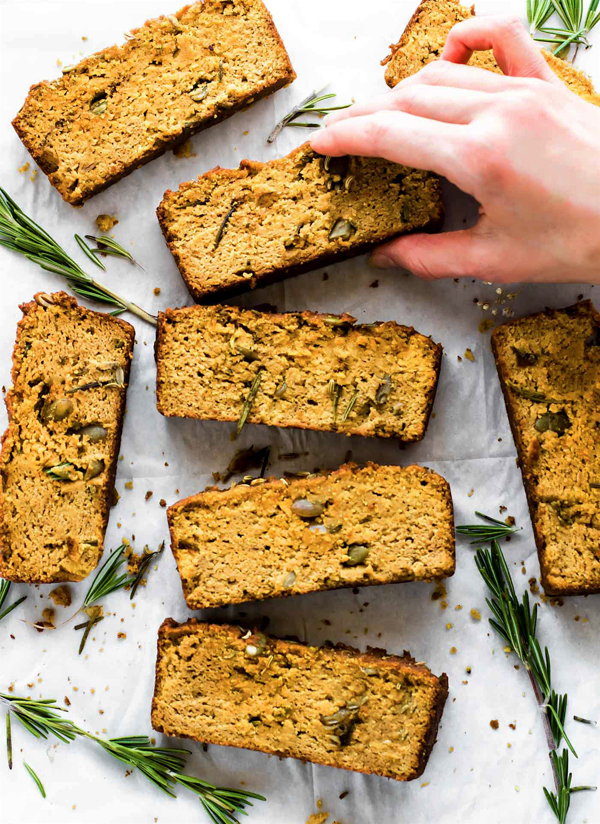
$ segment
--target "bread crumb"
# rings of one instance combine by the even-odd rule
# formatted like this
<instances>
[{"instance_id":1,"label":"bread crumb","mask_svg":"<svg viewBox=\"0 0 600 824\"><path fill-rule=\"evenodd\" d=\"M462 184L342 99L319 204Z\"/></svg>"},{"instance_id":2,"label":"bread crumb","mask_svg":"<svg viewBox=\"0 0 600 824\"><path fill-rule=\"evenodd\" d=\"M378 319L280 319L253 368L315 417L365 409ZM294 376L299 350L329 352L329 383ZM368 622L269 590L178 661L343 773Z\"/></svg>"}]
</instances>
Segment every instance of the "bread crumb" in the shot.
<instances>
[{"instance_id":1,"label":"bread crumb","mask_svg":"<svg viewBox=\"0 0 600 824\"><path fill-rule=\"evenodd\" d=\"M481 619L481 614L479 610L473 607L470 611L471 617L476 621L480 621Z\"/></svg>"},{"instance_id":2,"label":"bread crumb","mask_svg":"<svg viewBox=\"0 0 600 824\"><path fill-rule=\"evenodd\" d=\"M486 318L480 322L479 327L479 332L483 334L487 333L494 325L494 321L490 318Z\"/></svg>"},{"instance_id":3,"label":"bread crumb","mask_svg":"<svg viewBox=\"0 0 600 824\"><path fill-rule=\"evenodd\" d=\"M159 296L161 294L161 290L160 287L155 287L153 291L153 292L155 296Z\"/></svg>"},{"instance_id":4,"label":"bread crumb","mask_svg":"<svg viewBox=\"0 0 600 824\"><path fill-rule=\"evenodd\" d=\"M19 173L24 173L28 171L30 167L30 163L28 162L27 161L24 165L18 168Z\"/></svg>"},{"instance_id":5,"label":"bread crumb","mask_svg":"<svg viewBox=\"0 0 600 824\"><path fill-rule=\"evenodd\" d=\"M306 824L324 824L327 820L329 818L329 814L326 812L319 812L321 813L312 814L307 820Z\"/></svg>"},{"instance_id":6,"label":"bread crumb","mask_svg":"<svg viewBox=\"0 0 600 824\"><path fill-rule=\"evenodd\" d=\"M36 178L38 172L37 169L33 169L30 178L31 182L34 182Z\"/></svg>"},{"instance_id":7,"label":"bread crumb","mask_svg":"<svg viewBox=\"0 0 600 824\"><path fill-rule=\"evenodd\" d=\"M133 489L133 481L129 481L125 483L124 487L129 490Z\"/></svg>"},{"instance_id":8,"label":"bread crumb","mask_svg":"<svg viewBox=\"0 0 600 824\"><path fill-rule=\"evenodd\" d=\"M473 496L474 492L474 491L473 487L468 494L468 496L469 498Z\"/></svg>"},{"instance_id":9,"label":"bread crumb","mask_svg":"<svg viewBox=\"0 0 600 824\"><path fill-rule=\"evenodd\" d=\"M464 353L463 357L472 362L476 361L475 360L475 357L471 349L467 348Z\"/></svg>"},{"instance_id":10,"label":"bread crumb","mask_svg":"<svg viewBox=\"0 0 600 824\"><path fill-rule=\"evenodd\" d=\"M192 152L192 147L189 139L183 143L173 149L173 153L175 157L182 159L193 157L197 157L196 153Z\"/></svg>"},{"instance_id":11,"label":"bread crumb","mask_svg":"<svg viewBox=\"0 0 600 824\"><path fill-rule=\"evenodd\" d=\"M118 639L126 639L127 637L126 633L122 632L119 632L117 635Z\"/></svg>"},{"instance_id":12,"label":"bread crumb","mask_svg":"<svg viewBox=\"0 0 600 824\"><path fill-rule=\"evenodd\" d=\"M452 648L451 646L450 653L451 655L455 655L457 652L457 648L453 646Z\"/></svg>"},{"instance_id":13,"label":"bread crumb","mask_svg":"<svg viewBox=\"0 0 600 824\"><path fill-rule=\"evenodd\" d=\"M113 227L119 223L118 219L114 216L106 214L101 214L96 217L95 222L97 227L99 231L105 234L110 231Z\"/></svg>"},{"instance_id":14,"label":"bread crumb","mask_svg":"<svg viewBox=\"0 0 600 824\"><path fill-rule=\"evenodd\" d=\"M72 599L70 588L66 585L60 585L54 589L48 594L56 606L70 607Z\"/></svg>"},{"instance_id":15,"label":"bread crumb","mask_svg":"<svg viewBox=\"0 0 600 824\"><path fill-rule=\"evenodd\" d=\"M153 495L153 491L149 490L148 490L145 495L145 500L147 501L151 499Z\"/></svg>"},{"instance_id":16,"label":"bread crumb","mask_svg":"<svg viewBox=\"0 0 600 824\"><path fill-rule=\"evenodd\" d=\"M494 730L498 730L499 726L499 721L497 720L490 720L489 724L492 729Z\"/></svg>"},{"instance_id":17,"label":"bread crumb","mask_svg":"<svg viewBox=\"0 0 600 824\"><path fill-rule=\"evenodd\" d=\"M159 505L163 508L164 508L168 505L167 504L164 498L159 501Z\"/></svg>"}]
</instances>

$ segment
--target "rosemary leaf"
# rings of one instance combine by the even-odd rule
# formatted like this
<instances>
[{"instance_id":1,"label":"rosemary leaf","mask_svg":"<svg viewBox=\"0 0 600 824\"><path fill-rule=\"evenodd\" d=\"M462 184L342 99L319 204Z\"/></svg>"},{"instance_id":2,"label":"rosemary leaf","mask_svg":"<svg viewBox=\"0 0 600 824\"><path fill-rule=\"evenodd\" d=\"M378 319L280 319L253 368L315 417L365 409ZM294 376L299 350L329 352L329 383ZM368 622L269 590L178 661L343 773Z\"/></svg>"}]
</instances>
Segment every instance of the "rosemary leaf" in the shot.
<instances>
[{"instance_id":1,"label":"rosemary leaf","mask_svg":"<svg viewBox=\"0 0 600 824\"><path fill-rule=\"evenodd\" d=\"M130 600L133 600L137 589L141 582L146 571L153 560L160 556L164 549L165 544L164 540L159 546L158 550L145 555L140 564L138 570L131 583Z\"/></svg>"},{"instance_id":2,"label":"rosemary leaf","mask_svg":"<svg viewBox=\"0 0 600 824\"><path fill-rule=\"evenodd\" d=\"M11 582L0 578L0 610L1 610L11 588ZM0 621L13 611L17 607L27 599L27 595L22 597L2 611L0 611Z\"/></svg>"},{"instance_id":3,"label":"rosemary leaf","mask_svg":"<svg viewBox=\"0 0 600 824\"><path fill-rule=\"evenodd\" d=\"M267 143L272 143L284 128L290 126L312 128L318 128L320 124L318 123L295 122L297 118L305 114L316 114L323 115L333 111L347 108L352 104L348 104L337 106L321 106L317 105L325 101L336 97L334 93L323 95L323 89L319 91L314 91L298 104L292 108L290 112L277 124L267 139Z\"/></svg>"},{"instance_id":4,"label":"rosemary leaf","mask_svg":"<svg viewBox=\"0 0 600 824\"><path fill-rule=\"evenodd\" d=\"M40 793L45 800L46 794L45 789L41 781L31 766L25 762L23 762L26 769L34 781Z\"/></svg>"},{"instance_id":5,"label":"rosemary leaf","mask_svg":"<svg viewBox=\"0 0 600 824\"><path fill-rule=\"evenodd\" d=\"M257 372L252 384L246 400L244 402L241 415L237 425L235 437L239 436L246 422L253 402L258 392L263 372L266 368L262 365Z\"/></svg>"},{"instance_id":6,"label":"rosemary leaf","mask_svg":"<svg viewBox=\"0 0 600 824\"><path fill-rule=\"evenodd\" d=\"M217 249L222 239L230 219L235 211L239 205L237 201L233 201L233 202L230 208L223 219L218 229L214 244L214 249Z\"/></svg>"},{"instance_id":7,"label":"rosemary leaf","mask_svg":"<svg viewBox=\"0 0 600 824\"><path fill-rule=\"evenodd\" d=\"M85 597L82 608L84 609L91 606L102 598L125 587L128 582L128 574L126 573L119 575L117 574L120 567L126 562L126 558L123 554L125 550L125 545L123 544L109 556L96 575Z\"/></svg>"},{"instance_id":8,"label":"rosemary leaf","mask_svg":"<svg viewBox=\"0 0 600 824\"><path fill-rule=\"evenodd\" d=\"M84 253L93 263L104 271L106 271L106 267L98 258L94 253L94 252L80 235L76 234L74 236L76 241Z\"/></svg>"},{"instance_id":9,"label":"rosemary leaf","mask_svg":"<svg viewBox=\"0 0 600 824\"><path fill-rule=\"evenodd\" d=\"M92 300L103 302L115 307L120 311L129 311L151 324L156 325L157 319L137 305L122 298L92 278L71 258L45 230L26 215L4 189L0 188L0 244L22 255L38 265L43 269L66 278L68 284L75 293Z\"/></svg>"},{"instance_id":10,"label":"rosemary leaf","mask_svg":"<svg viewBox=\"0 0 600 824\"><path fill-rule=\"evenodd\" d=\"M249 791L217 786L197 777L183 773L189 751L184 749L160 747L153 745L147 736L129 736L110 739L104 739L81 728L69 720L58 715L56 711L66 712L65 708L57 707L55 699L35 700L0 692L0 703L19 720L26 730L36 737L47 739L51 734L67 744L79 737L95 743L109 755L125 765L142 773L150 782L164 793L175 799L175 787L181 786L195 794L214 821L227 824L238 824L238 814L246 814L246 807L252 807L252 800L265 801L264 796ZM41 793L44 789L32 769L28 768Z\"/></svg>"},{"instance_id":11,"label":"rosemary leaf","mask_svg":"<svg viewBox=\"0 0 600 824\"><path fill-rule=\"evenodd\" d=\"M342 423L346 422L354 407L359 394L359 389L356 387L351 398L347 405L345 410L342 416Z\"/></svg>"},{"instance_id":12,"label":"rosemary leaf","mask_svg":"<svg viewBox=\"0 0 600 824\"><path fill-rule=\"evenodd\" d=\"M458 534L474 538L471 542L471 545L496 540L500 540L513 534L522 529L515 526L509 526L504 522L476 511L476 515L492 524L490 527L485 524L462 525L455 528Z\"/></svg>"},{"instance_id":13,"label":"rosemary leaf","mask_svg":"<svg viewBox=\"0 0 600 824\"><path fill-rule=\"evenodd\" d=\"M9 770L12 770L13 764L12 739L11 719L10 710L6 714L6 730L7 752L7 758L8 766Z\"/></svg>"}]
</instances>

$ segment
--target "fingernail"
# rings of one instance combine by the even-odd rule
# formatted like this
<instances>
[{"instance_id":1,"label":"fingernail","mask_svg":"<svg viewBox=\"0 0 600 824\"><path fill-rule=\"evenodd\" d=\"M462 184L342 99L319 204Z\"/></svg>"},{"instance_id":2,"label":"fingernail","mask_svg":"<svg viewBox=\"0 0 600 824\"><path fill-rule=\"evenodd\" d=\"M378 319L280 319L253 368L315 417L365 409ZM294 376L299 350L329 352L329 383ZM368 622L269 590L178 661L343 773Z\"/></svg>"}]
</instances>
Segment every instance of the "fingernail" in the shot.
<instances>
[{"instance_id":1,"label":"fingernail","mask_svg":"<svg viewBox=\"0 0 600 824\"><path fill-rule=\"evenodd\" d=\"M379 269L384 269L393 268L397 265L395 263L391 258L384 254L378 253L373 253L368 260L369 266Z\"/></svg>"}]
</instances>

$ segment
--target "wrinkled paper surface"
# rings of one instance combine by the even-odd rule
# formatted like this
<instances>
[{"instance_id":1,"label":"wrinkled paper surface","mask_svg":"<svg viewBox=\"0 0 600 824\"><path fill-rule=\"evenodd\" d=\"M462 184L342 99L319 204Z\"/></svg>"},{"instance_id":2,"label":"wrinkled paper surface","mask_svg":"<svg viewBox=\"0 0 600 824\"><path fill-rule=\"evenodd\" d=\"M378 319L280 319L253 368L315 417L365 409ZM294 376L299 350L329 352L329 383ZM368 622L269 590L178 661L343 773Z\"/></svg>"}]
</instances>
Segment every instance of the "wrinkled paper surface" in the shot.
<instances>
[{"instance_id":1,"label":"wrinkled paper surface","mask_svg":"<svg viewBox=\"0 0 600 824\"><path fill-rule=\"evenodd\" d=\"M443 342L445 353L434 418L423 443L398 449L398 443L247 425L237 445L229 440L233 425L162 418L155 409L154 329L135 319L137 338L117 480L120 503L111 512L105 547L114 549L126 536L138 551L168 538L165 508L160 507L203 489L240 447L272 445L271 473L341 464L349 448L355 460L427 465L447 477L452 487L458 523L472 522L475 508L497 515L502 504L524 529L505 549L519 593L539 571L522 483L486 332L478 331L481 321L512 306L516 315L573 304L579 296L595 297L599 289L577 285L500 287L472 281L424 282L403 273L374 271L360 258L320 270L250 294L235 302L249 307L269 301L280 309L353 313L362 322L394 319ZM458 541L458 566L444 599L432 600L435 585L418 583L329 592L202 613L204 617L231 620L270 617L270 631L317 643L327 640L384 647L396 654L408 649L436 673L448 672L451 693L425 776L410 785L218 746L203 747L190 741L190 770L215 783L256 790L269 798L251 811L249 822L304 824L320 799L333 820L348 824L384 822L420 824L544 824L553 820L541 790L551 779L541 722L525 672L489 627L484 588L467 542ZM169 152L76 210L63 202L41 172L31 181L34 165L9 124L32 83L59 75L60 67L121 39L124 32L151 17L178 10L178 0L84 0L1 0L0 184L81 262L91 267L76 247L72 233L94 233L97 214L117 215L119 223L112 231L148 272L111 258L99 279L152 311L192 303L163 240L154 212L163 192L215 166L233 167L243 158L268 160L285 154L307 137L306 130L286 129L271 147L265 139L277 121L309 92L330 82L340 103L386 91L380 62L411 16L416 0L337 0L267 0L299 76L292 86L192 139L192 157L179 159ZM169 548L132 604L124 592L104 600L105 620L95 629L81 658L73 623L41 635L23 621L40 620L51 587L12 586L11 600L27 592L29 600L0 624L0 691L14 683L15 693L71 700L70 717L92 731L112 736L149 733L157 628L167 615L183 621L189 615ZM13 728L15 767L9 774L0 744L0 821L4 824L163 824L207 821L195 798L181 789L173 801L85 740L68 745L35 740L15 722ZM541 604L539 639L551 647L556 690L569 691L569 713L599 719L599 598L568 598L562 607ZM61 289L62 280L1 249L0 383L8 388L18 306L37 291ZM600 783L600 729L569 722L568 729L580 758L571 759L575 784ZM574 795L569 822L600 823L598 795ZM476 212L468 199L448 187L449 224L458 228ZM595 47L577 59L600 82L600 34L594 33ZM57 623L75 612L90 582L73 585L74 606L57 609ZM21 763L25 758L46 785L47 801L41 798ZM479 1L479 13L513 8L523 13L525 4ZM278 454L309 452L294 462L279 462ZM512 302L500 303L508 291L519 293ZM470 347L475 362L462 357ZM490 302L487 313L476 302Z\"/></svg>"}]
</instances>

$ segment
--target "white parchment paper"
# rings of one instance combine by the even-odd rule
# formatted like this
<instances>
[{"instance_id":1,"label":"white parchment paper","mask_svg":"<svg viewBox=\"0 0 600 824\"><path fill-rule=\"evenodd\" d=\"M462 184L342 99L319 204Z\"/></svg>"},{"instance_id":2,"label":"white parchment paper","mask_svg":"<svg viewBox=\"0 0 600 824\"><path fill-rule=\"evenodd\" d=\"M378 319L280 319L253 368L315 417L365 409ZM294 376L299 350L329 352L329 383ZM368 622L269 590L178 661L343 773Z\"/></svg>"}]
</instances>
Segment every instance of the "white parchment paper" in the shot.
<instances>
[{"instance_id":1,"label":"white parchment paper","mask_svg":"<svg viewBox=\"0 0 600 824\"><path fill-rule=\"evenodd\" d=\"M156 411L152 328L136 320L137 340L117 480L120 502L112 511L105 546L114 549L126 536L138 550L167 539L166 514L159 501L171 503L212 483L212 471L224 469L238 447L272 445L272 472L339 465L350 448L355 460L428 465L451 482L458 523L472 522L475 508L495 514L503 504L524 530L505 550L519 591L540 574L520 476L487 335L478 330L481 321L511 305L517 315L566 305L599 292L590 286L519 286L497 295L494 287L469 280L430 283L399 272L375 272L361 258L314 272L244 296L240 305L276 304L280 310L348 311L364 322L392 319L411 325L445 345L445 355L434 415L424 442L401 450L395 442L247 426L238 444L230 442L230 424L163 419ZM485 593L468 544L459 541L457 570L444 599L432 600L434 585L416 583L324 593L202 613L220 619L270 617L270 630L318 643L328 639L413 654L450 678L450 695L429 766L421 780L404 784L232 749L191 744L190 770L216 783L250 788L269 798L251 811L250 822L304 824L320 799L333 820L346 824L455 824L544 824L553 820L541 790L552 782L539 715L524 671L488 627ZM152 311L192 303L161 236L154 212L163 192L217 165L233 168L244 157L265 160L284 155L307 136L303 130L286 129L272 147L265 143L272 126L300 99L329 81L340 102L386 91L379 61L399 37L417 0L267 0L299 76L294 85L192 139L193 156L180 160L170 152L76 210L64 203L31 161L9 124L33 82L59 75L58 59L65 65L123 38L123 33L150 17L178 10L179 0L0 0L0 181L16 201L80 259L72 234L93 232L98 213L118 216L114 234L147 269L148 275L120 261L110 261L104 281ZM69 626L40 634L21 620L39 620L51 587L13 586L11 598L27 593L28 601L0 625L0 691L14 683L15 693L71 700L70 714L77 723L109 736L149 733L157 628L165 617L188 618L174 561L168 549L133 603L121 592L103 602L109 617L94 631L83 657L76 656L80 635ZM168 824L206 821L194 797L181 790L175 802L86 742L38 742L14 723L15 768L9 773L0 743L0 824ZM557 690L569 690L569 712L600 719L599 670L599 597L565 599L563 607L541 604L540 637L551 647ZM37 291L63 288L61 280L0 249L0 382L8 388L18 306ZM570 723L569 731L580 758L572 761L574 784L600 783L600 729ZM600 823L599 796L580 794L573 798L570 822ZM459 227L474 214L469 200L448 187L449 223ZM577 61L600 81L600 41ZM525 3L479 0L478 11L524 10ZM43 801L21 763L25 758L43 780L49 797ZM57 621L72 614L90 582L72 586L74 608L57 610ZM276 460L281 452L309 452L292 464ZM507 291L520 293L511 303L500 303ZM469 346L476 361L460 359ZM472 607L481 611L481 622L470 616ZM491 304L485 313L476 301Z\"/></svg>"}]
</instances>

